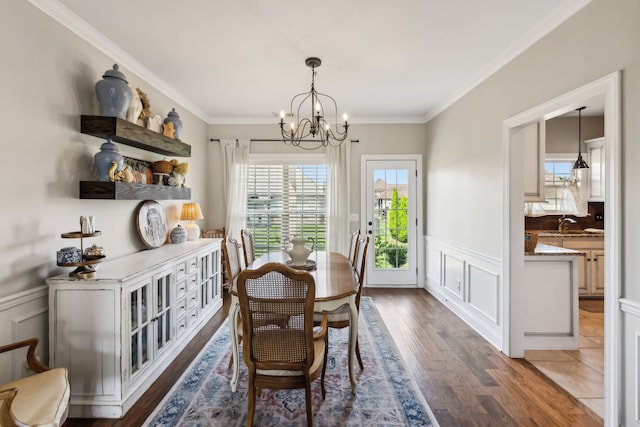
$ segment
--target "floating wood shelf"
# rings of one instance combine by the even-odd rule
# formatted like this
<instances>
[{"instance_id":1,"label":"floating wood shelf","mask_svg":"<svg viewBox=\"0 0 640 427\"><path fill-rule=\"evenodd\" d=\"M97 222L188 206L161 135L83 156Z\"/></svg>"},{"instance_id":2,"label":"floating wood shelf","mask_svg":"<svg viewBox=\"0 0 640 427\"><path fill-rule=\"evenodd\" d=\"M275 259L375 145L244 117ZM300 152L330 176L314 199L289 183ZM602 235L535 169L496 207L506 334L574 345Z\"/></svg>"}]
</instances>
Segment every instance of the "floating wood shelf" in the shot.
<instances>
[{"instance_id":1,"label":"floating wood shelf","mask_svg":"<svg viewBox=\"0 0 640 427\"><path fill-rule=\"evenodd\" d=\"M148 151L170 156L187 157L191 157L191 146L182 142L178 139L169 138L159 133L117 117L81 115L81 133L82 133L105 139L110 136L113 141Z\"/></svg>"},{"instance_id":2,"label":"floating wood shelf","mask_svg":"<svg viewBox=\"0 0 640 427\"><path fill-rule=\"evenodd\" d=\"M189 200L191 197L191 189L184 187L176 187L163 185L117 182L89 181L80 181L80 199L99 199L122 200L151 200L155 199L162 200L168 200L172 199L179 200Z\"/></svg>"}]
</instances>

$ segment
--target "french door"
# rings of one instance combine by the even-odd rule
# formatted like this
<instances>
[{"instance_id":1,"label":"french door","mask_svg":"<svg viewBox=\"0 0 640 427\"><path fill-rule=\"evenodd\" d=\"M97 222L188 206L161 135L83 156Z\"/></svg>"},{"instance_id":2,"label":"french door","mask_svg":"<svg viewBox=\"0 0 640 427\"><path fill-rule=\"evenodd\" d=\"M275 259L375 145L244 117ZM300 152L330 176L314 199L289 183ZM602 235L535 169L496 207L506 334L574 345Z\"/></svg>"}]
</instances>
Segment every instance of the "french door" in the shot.
<instances>
[{"instance_id":1,"label":"french door","mask_svg":"<svg viewBox=\"0 0 640 427\"><path fill-rule=\"evenodd\" d=\"M363 169L367 175L363 177L362 186L364 207L362 211L364 216L361 231L370 237L369 251L367 258L366 281L367 285L390 286L396 285L407 286L417 286L418 282L418 207L420 203L417 190L418 184L417 159L399 159L384 160L363 158ZM388 159L395 156L383 156Z\"/></svg>"}]
</instances>

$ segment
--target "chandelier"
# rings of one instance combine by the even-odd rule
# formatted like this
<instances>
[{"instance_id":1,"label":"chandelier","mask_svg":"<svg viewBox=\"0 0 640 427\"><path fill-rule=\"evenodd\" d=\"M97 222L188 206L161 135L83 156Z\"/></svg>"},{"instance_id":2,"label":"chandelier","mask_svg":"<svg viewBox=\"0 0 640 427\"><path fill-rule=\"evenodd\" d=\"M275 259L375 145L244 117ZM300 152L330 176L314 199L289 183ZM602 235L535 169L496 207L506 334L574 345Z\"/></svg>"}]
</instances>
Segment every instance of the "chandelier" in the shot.
<instances>
[{"instance_id":1,"label":"chandelier","mask_svg":"<svg viewBox=\"0 0 640 427\"><path fill-rule=\"evenodd\" d=\"M289 114L281 110L280 117L280 123L282 139L285 144L299 147L301 142L320 142L322 146L339 146L347 138L348 128L347 114L343 114L343 123L340 130L338 122L337 107L336 101L331 96L317 92L315 88L315 69L321 65L321 59L314 57L305 59L305 63L312 71L311 90L292 97ZM310 112L310 117L304 117L304 111ZM284 121L289 116L289 122Z\"/></svg>"}]
</instances>

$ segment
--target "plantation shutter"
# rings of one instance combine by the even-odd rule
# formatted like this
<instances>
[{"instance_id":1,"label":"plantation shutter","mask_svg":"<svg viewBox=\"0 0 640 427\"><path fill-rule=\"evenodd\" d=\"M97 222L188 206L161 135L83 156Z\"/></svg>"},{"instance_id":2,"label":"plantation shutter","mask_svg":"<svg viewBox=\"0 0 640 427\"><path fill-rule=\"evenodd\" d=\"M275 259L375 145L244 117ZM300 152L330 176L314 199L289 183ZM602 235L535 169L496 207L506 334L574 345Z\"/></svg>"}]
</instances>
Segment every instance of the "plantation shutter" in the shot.
<instances>
[{"instance_id":1,"label":"plantation shutter","mask_svg":"<svg viewBox=\"0 0 640 427\"><path fill-rule=\"evenodd\" d=\"M272 162L268 164L250 164L248 169L247 192L247 227L254 234L256 255L282 250L287 239L294 237L314 238L317 250L326 250L327 190L327 168L325 164L310 163L306 164L276 164Z\"/></svg>"}]
</instances>

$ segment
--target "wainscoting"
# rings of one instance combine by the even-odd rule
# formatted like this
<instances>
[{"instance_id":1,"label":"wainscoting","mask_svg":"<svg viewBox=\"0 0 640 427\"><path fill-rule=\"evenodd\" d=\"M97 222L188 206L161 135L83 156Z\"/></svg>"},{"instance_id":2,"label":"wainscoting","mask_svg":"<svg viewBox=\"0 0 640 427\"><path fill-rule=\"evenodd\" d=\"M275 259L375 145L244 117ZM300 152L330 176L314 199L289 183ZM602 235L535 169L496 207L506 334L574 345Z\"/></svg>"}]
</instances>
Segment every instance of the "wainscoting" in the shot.
<instances>
[{"instance_id":1,"label":"wainscoting","mask_svg":"<svg viewBox=\"0 0 640 427\"><path fill-rule=\"evenodd\" d=\"M625 335L623 341L628 347L622 349L624 357L623 364L624 366L622 372L626 372L628 381L624 381L622 400L626 402L623 424L630 426L640 423L640 325L640 303L623 298L619 300L622 313L623 313L622 326Z\"/></svg>"},{"instance_id":2,"label":"wainscoting","mask_svg":"<svg viewBox=\"0 0 640 427\"><path fill-rule=\"evenodd\" d=\"M501 318L503 310L502 285L502 261L429 237L425 237L425 286L427 290L498 349L502 350L503 319Z\"/></svg>"},{"instance_id":3,"label":"wainscoting","mask_svg":"<svg viewBox=\"0 0 640 427\"><path fill-rule=\"evenodd\" d=\"M48 286L44 285L33 289L5 297L0 299L0 325L8 325L0 329L0 343L5 344L33 337L37 337L40 341L36 349L36 354L43 363L48 363ZM26 350L22 351L13 351L4 355L0 359L0 385L27 375L27 369L24 362Z\"/></svg>"}]
</instances>

